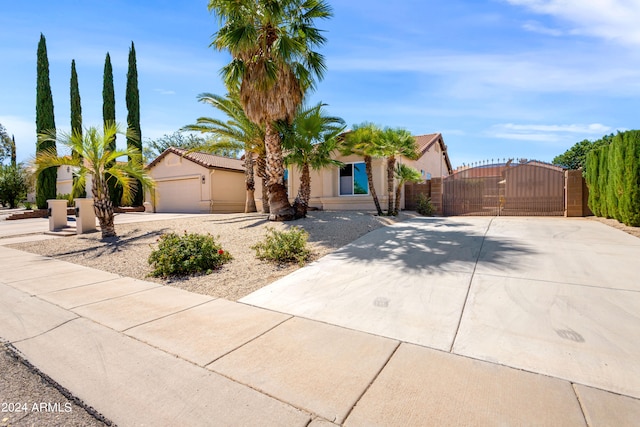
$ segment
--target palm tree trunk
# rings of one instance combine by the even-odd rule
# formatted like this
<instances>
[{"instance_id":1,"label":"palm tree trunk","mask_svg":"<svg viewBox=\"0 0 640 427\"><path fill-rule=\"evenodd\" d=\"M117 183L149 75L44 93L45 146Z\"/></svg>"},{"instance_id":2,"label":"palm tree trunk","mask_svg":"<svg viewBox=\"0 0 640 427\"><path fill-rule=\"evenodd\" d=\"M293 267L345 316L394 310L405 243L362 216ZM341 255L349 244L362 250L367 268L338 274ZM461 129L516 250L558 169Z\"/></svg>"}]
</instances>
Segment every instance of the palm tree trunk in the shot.
<instances>
[{"instance_id":1,"label":"palm tree trunk","mask_svg":"<svg viewBox=\"0 0 640 427\"><path fill-rule=\"evenodd\" d=\"M399 212L400 206L400 202L402 190L404 183L403 181L399 181L398 184L396 191L395 202L395 206L392 215L397 216Z\"/></svg>"},{"instance_id":2,"label":"palm tree trunk","mask_svg":"<svg viewBox=\"0 0 640 427\"><path fill-rule=\"evenodd\" d=\"M388 202L387 215L394 215L394 189L393 185L394 181L395 157L394 155L390 155L387 160L387 186Z\"/></svg>"},{"instance_id":3,"label":"palm tree trunk","mask_svg":"<svg viewBox=\"0 0 640 427\"><path fill-rule=\"evenodd\" d=\"M301 177L300 187L296 198L293 205L295 212L295 218L305 218L307 213L309 200L310 200L310 188L311 182L309 164L305 163L302 168Z\"/></svg>"},{"instance_id":4,"label":"palm tree trunk","mask_svg":"<svg viewBox=\"0 0 640 427\"><path fill-rule=\"evenodd\" d=\"M256 212L257 210L255 202L255 187L254 170L254 166L253 153L245 152L245 172L246 192L245 213Z\"/></svg>"},{"instance_id":5,"label":"palm tree trunk","mask_svg":"<svg viewBox=\"0 0 640 427\"><path fill-rule=\"evenodd\" d=\"M284 185L284 176L283 157L280 136L272 122L266 124L265 140L265 144L267 160L267 169L269 197L269 205L270 213L269 220L274 221L286 221L294 219L294 211L288 199L287 189Z\"/></svg>"},{"instance_id":6,"label":"palm tree trunk","mask_svg":"<svg viewBox=\"0 0 640 427\"><path fill-rule=\"evenodd\" d=\"M109 186L104 178L98 182L93 182L92 192L94 199L94 211L98 219L102 234L102 238L115 237L116 235L114 220L114 214L113 205L109 195Z\"/></svg>"},{"instance_id":7,"label":"palm tree trunk","mask_svg":"<svg viewBox=\"0 0 640 427\"><path fill-rule=\"evenodd\" d=\"M262 189L262 212L267 214L271 212L269 211L268 196L267 178L266 165L266 159L264 154L261 154L256 158L257 174L261 179Z\"/></svg>"},{"instance_id":8,"label":"palm tree trunk","mask_svg":"<svg viewBox=\"0 0 640 427\"><path fill-rule=\"evenodd\" d=\"M372 159L370 155L365 155L364 158L366 172L368 180L369 190L374 202L378 215L382 217L383 213L374 187L372 171Z\"/></svg>"}]
</instances>

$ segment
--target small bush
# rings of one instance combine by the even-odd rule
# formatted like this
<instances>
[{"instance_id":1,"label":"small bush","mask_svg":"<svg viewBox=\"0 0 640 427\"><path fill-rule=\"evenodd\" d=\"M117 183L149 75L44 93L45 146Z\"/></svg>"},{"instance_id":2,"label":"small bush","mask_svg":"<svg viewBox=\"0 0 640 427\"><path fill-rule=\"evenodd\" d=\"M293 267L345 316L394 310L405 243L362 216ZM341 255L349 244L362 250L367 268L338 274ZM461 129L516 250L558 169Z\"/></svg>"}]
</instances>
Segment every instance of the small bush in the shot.
<instances>
[{"instance_id":1,"label":"small bush","mask_svg":"<svg viewBox=\"0 0 640 427\"><path fill-rule=\"evenodd\" d=\"M32 203L28 201L24 201L26 202L23 202L23 205L26 210L32 210Z\"/></svg>"},{"instance_id":2,"label":"small bush","mask_svg":"<svg viewBox=\"0 0 640 427\"><path fill-rule=\"evenodd\" d=\"M287 263L296 262L302 266L312 253L307 247L308 234L305 230L298 227L293 227L286 231L277 231L273 228L269 227L264 241L258 243L250 248L256 250L256 255L259 259L282 263Z\"/></svg>"},{"instance_id":3,"label":"small bush","mask_svg":"<svg viewBox=\"0 0 640 427\"><path fill-rule=\"evenodd\" d=\"M214 237L209 234L204 235L195 233L189 234L185 233L182 237L175 233L164 234L158 240L158 248L152 251L147 262L153 266L153 270L150 275L156 277L164 277L197 274L202 273L208 274L232 259L231 253L223 250L220 244L216 243Z\"/></svg>"},{"instance_id":4,"label":"small bush","mask_svg":"<svg viewBox=\"0 0 640 427\"><path fill-rule=\"evenodd\" d=\"M418 195L417 203L417 207L416 211L420 214L426 216L433 216L435 209L431 203L430 198L428 198L422 193Z\"/></svg>"}]
</instances>

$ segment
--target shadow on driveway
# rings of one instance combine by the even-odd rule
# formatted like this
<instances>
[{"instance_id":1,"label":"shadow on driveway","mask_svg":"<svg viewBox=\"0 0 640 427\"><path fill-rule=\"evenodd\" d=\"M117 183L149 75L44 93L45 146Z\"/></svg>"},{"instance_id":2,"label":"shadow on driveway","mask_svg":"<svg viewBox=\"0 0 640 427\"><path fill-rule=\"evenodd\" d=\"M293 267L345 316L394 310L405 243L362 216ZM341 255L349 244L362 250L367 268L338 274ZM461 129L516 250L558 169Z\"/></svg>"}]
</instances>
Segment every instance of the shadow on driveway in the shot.
<instances>
[{"instance_id":1,"label":"shadow on driveway","mask_svg":"<svg viewBox=\"0 0 640 427\"><path fill-rule=\"evenodd\" d=\"M518 256L531 253L531 249L516 243L512 240L504 240L493 237L485 237L485 233L490 225L490 221L479 223L453 221L449 219L431 218L415 218L392 226L375 230L332 254L336 259L369 263L389 263L407 270L431 270L441 268L452 270L472 271L482 250L482 261L492 264L508 266Z\"/></svg>"}]
</instances>

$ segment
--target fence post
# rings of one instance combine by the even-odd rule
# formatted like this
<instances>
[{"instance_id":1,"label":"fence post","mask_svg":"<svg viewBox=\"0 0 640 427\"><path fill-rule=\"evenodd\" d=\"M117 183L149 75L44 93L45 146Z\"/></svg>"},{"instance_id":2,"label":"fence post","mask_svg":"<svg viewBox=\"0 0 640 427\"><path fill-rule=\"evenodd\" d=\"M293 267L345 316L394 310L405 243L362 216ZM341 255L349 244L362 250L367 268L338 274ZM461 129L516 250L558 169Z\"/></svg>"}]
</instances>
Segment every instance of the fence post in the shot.
<instances>
[{"instance_id":1,"label":"fence post","mask_svg":"<svg viewBox=\"0 0 640 427\"><path fill-rule=\"evenodd\" d=\"M444 215L443 202L443 177L431 178L431 202L434 208L434 214L440 216Z\"/></svg>"},{"instance_id":2,"label":"fence post","mask_svg":"<svg viewBox=\"0 0 640 427\"><path fill-rule=\"evenodd\" d=\"M51 199L47 201L48 207L49 227L49 231L56 231L67 227L67 199Z\"/></svg>"},{"instance_id":3,"label":"fence post","mask_svg":"<svg viewBox=\"0 0 640 427\"><path fill-rule=\"evenodd\" d=\"M583 208L583 183L582 170L565 170L565 217L582 217L586 215Z\"/></svg>"}]
</instances>

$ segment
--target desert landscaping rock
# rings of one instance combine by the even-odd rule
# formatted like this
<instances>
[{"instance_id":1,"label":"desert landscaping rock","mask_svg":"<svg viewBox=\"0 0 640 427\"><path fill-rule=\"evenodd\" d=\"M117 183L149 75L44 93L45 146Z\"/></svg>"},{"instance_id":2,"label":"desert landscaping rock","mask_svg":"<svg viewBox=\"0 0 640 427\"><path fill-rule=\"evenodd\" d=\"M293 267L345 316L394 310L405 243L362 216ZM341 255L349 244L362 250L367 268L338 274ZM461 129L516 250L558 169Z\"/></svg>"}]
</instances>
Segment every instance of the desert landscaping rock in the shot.
<instances>
[{"instance_id":1,"label":"desert landscaping rock","mask_svg":"<svg viewBox=\"0 0 640 427\"><path fill-rule=\"evenodd\" d=\"M251 247L265 237L267 227L283 230L293 226L300 226L310 233L309 243L317 259L341 247L374 229L415 216L415 212L402 213L397 217L379 217L368 213L311 211L306 219L282 223L269 222L266 215L258 213L246 214L219 214L182 216L178 218L169 214L156 214L149 216L142 214L124 214L116 218L118 238L103 241L99 233L95 233L43 241L14 244L8 247L47 256L124 276L168 285L194 292L232 300L236 300L298 269L298 264L277 265L257 259ZM160 235L170 232L183 233L209 233L216 237L224 249L230 252L234 259L219 270L209 275L164 279L149 277L151 270L147 260ZM145 221L132 223L126 221Z\"/></svg>"}]
</instances>

